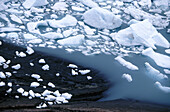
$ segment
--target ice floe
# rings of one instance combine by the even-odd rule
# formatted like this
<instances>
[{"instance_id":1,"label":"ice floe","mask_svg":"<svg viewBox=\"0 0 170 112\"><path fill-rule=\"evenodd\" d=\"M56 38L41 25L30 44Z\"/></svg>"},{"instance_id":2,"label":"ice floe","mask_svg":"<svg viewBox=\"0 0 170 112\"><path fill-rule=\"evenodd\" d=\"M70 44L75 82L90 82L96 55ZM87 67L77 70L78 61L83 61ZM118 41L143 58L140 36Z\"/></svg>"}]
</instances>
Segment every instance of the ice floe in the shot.
<instances>
[{"instance_id":1,"label":"ice floe","mask_svg":"<svg viewBox=\"0 0 170 112\"><path fill-rule=\"evenodd\" d=\"M164 71L166 74L170 74L170 70L166 69L164 69Z\"/></svg>"},{"instance_id":2,"label":"ice floe","mask_svg":"<svg viewBox=\"0 0 170 112\"><path fill-rule=\"evenodd\" d=\"M20 18L13 14L11 15L10 16L11 20L20 24L22 24L23 23Z\"/></svg>"},{"instance_id":3,"label":"ice floe","mask_svg":"<svg viewBox=\"0 0 170 112\"><path fill-rule=\"evenodd\" d=\"M77 46L83 44L85 36L84 38L84 35L76 35L78 36L74 36L67 38L56 41L61 45L64 46Z\"/></svg>"},{"instance_id":4,"label":"ice floe","mask_svg":"<svg viewBox=\"0 0 170 112\"><path fill-rule=\"evenodd\" d=\"M4 73L2 72L0 72L0 78L5 79L6 77Z\"/></svg>"},{"instance_id":5,"label":"ice floe","mask_svg":"<svg viewBox=\"0 0 170 112\"><path fill-rule=\"evenodd\" d=\"M17 92L23 94L24 93L24 89L23 88L19 88L18 90L17 88Z\"/></svg>"},{"instance_id":6,"label":"ice floe","mask_svg":"<svg viewBox=\"0 0 170 112\"><path fill-rule=\"evenodd\" d=\"M76 0L82 3L87 6L92 8L99 7L97 3L96 3L92 0Z\"/></svg>"},{"instance_id":7,"label":"ice floe","mask_svg":"<svg viewBox=\"0 0 170 112\"><path fill-rule=\"evenodd\" d=\"M123 78L127 80L128 82L132 82L132 78L131 75L127 74L123 74L122 77Z\"/></svg>"},{"instance_id":8,"label":"ice floe","mask_svg":"<svg viewBox=\"0 0 170 112\"><path fill-rule=\"evenodd\" d=\"M121 64L131 70L139 70L139 68L131 63L123 59L122 57L118 56L114 59L116 60Z\"/></svg>"},{"instance_id":9,"label":"ice floe","mask_svg":"<svg viewBox=\"0 0 170 112\"><path fill-rule=\"evenodd\" d=\"M43 59L40 59L38 62L41 64L45 64L47 62Z\"/></svg>"},{"instance_id":10,"label":"ice floe","mask_svg":"<svg viewBox=\"0 0 170 112\"><path fill-rule=\"evenodd\" d=\"M170 93L170 87L162 86L162 84L161 83L157 81L156 83L155 81L155 86L157 87L162 91L166 93Z\"/></svg>"},{"instance_id":11,"label":"ice floe","mask_svg":"<svg viewBox=\"0 0 170 112\"><path fill-rule=\"evenodd\" d=\"M47 64L43 66L42 69L42 70L47 71L45 70L49 70L49 65Z\"/></svg>"},{"instance_id":12,"label":"ice floe","mask_svg":"<svg viewBox=\"0 0 170 112\"><path fill-rule=\"evenodd\" d=\"M34 87L35 88L41 85L37 82L32 82L30 85L30 87Z\"/></svg>"},{"instance_id":13,"label":"ice floe","mask_svg":"<svg viewBox=\"0 0 170 112\"><path fill-rule=\"evenodd\" d=\"M155 63L159 66L165 68L170 68L170 57L166 55L155 52L152 48L147 48L147 49L142 51L142 54L149 57L154 60Z\"/></svg>"},{"instance_id":14,"label":"ice floe","mask_svg":"<svg viewBox=\"0 0 170 112\"><path fill-rule=\"evenodd\" d=\"M1 81L0 83L0 87L5 86L5 82Z\"/></svg>"},{"instance_id":15,"label":"ice floe","mask_svg":"<svg viewBox=\"0 0 170 112\"><path fill-rule=\"evenodd\" d=\"M66 15L65 17L60 20L48 20L49 25L53 28L59 28L71 26L75 26L77 23L77 19L74 17L70 15Z\"/></svg>"},{"instance_id":16,"label":"ice floe","mask_svg":"<svg viewBox=\"0 0 170 112\"><path fill-rule=\"evenodd\" d=\"M19 57L23 57L21 58L26 57L26 54L24 52L20 52L16 51L16 55Z\"/></svg>"},{"instance_id":17,"label":"ice floe","mask_svg":"<svg viewBox=\"0 0 170 112\"><path fill-rule=\"evenodd\" d=\"M5 57L0 56L0 65L1 65L7 61L3 58Z\"/></svg>"},{"instance_id":18,"label":"ice floe","mask_svg":"<svg viewBox=\"0 0 170 112\"><path fill-rule=\"evenodd\" d=\"M67 6L66 2L57 2L53 5L55 6L52 6L52 9L57 10L67 10L68 4Z\"/></svg>"},{"instance_id":19,"label":"ice floe","mask_svg":"<svg viewBox=\"0 0 170 112\"><path fill-rule=\"evenodd\" d=\"M42 34L40 35L46 38L47 39L59 39L63 38L63 35L61 33L49 32L48 33Z\"/></svg>"},{"instance_id":20,"label":"ice floe","mask_svg":"<svg viewBox=\"0 0 170 112\"><path fill-rule=\"evenodd\" d=\"M151 78L155 80L161 81L162 80L167 79L169 78L165 75L161 73L159 73L161 72L151 66L147 61L145 64L145 66L148 72L147 75Z\"/></svg>"},{"instance_id":21,"label":"ice floe","mask_svg":"<svg viewBox=\"0 0 170 112\"><path fill-rule=\"evenodd\" d=\"M48 85L50 87L55 88L55 85L51 82L49 82Z\"/></svg>"},{"instance_id":22,"label":"ice floe","mask_svg":"<svg viewBox=\"0 0 170 112\"><path fill-rule=\"evenodd\" d=\"M89 80L92 80L92 77L91 76L87 76L88 81Z\"/></svg>"},{"instance_id":23,"label":"ice floe","mask_svg":"<svg viewBox=\"0 0 170 112\"><path fill-rule=\"evenodd\" d=\"M82 75L86 75L86 74L90 73L90 70L79 70L79 71Z\"/></svg>"},{"instance_id":24,"label":"ice floe","mask_svg":"<svg viewBox=\"0 0 170 112\"><path fill-rule=\"evenodd\" d=\"M170 49L166 49L165 52L168 54L170 54Z\"/></svg>"},{"instance_id":25,"label":"ice floe","mask_svg":"<svg viewBox=\"0 0 170 112\"><path fill-rule=\"evenodd\" d=\"M25 0L25 1L22 5L27 9L32 8L30 7L43 6L48 4L48 1L46 0Z\"/></svg>"},{"instance_id":26,"label":"ice floe","mask_svg":"<svg viewBox=\"0 0 170 112\"><path fill-rule=\"evenodd\" d=\"M33 39L31 40L30 40L26 43L31 44L38 44L42 43L42 39Z\"/></svg>"},{"instance_id":27,"label":"ice floe","mask_svg":"<svg viewBox=\"0 0 170 112\"><path fill-rule=\"evenodd\" d=\"M84 22L91 26L92 26L96 28L102 29L106 28L107 29L113 29L121 26L122 22L122 20L111 12L105 9L99 8L93 8L89 10L84 13L83 16Z\"/></svg>"},{"instance_id":28,"label":"ice floe","mask_svg":"<svg viewBox=\"0 0 170 112\"><path fill-rule=\"evenodd\" d=\"M66 67L73 68L78 68L78 66L74 64L70 64Z\"/></svg>"},{"instance_id":29,"label":"ice floe","mask_svg":"<svg viewBox=\"0 0 170 112\"><path fill-rule=\"evenodd\" d=\"M27 48L26 53L30 55L34 53L34 50L30 47L27 46Z\"/></svg>"},{"instance_id":30,"label":"ice floe","mask_svg":"<svg viewBox=\"0 0 170 112\"><path fill-rule=\"evenodd\" d=\"M22 67L21 66L20 64L15 64L17 65L14 65L10 68L17 70L18 70Z\"/></svg>"},{"instance_id":31,"label":"ice floe","mask_svg":"<svg viewBox=\"0 0 170 112\"><path fill-rule=\"evenodd\" d=\"M22 30L20 28L10 27L2 27L1 29L0 27L0 32L20 32Z\"/></svg>"}]
</instances>

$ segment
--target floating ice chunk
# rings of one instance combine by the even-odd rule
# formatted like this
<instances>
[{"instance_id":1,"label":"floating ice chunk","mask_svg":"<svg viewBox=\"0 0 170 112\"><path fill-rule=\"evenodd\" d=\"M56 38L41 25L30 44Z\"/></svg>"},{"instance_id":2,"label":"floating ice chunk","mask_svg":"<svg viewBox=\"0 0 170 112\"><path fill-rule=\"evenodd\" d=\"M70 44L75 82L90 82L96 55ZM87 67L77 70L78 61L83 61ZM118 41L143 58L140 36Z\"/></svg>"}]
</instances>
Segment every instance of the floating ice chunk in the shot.
<instances>
[{"instance_id":1,"label":"floating ice chunk","mask_svg":"<svg viewBox=\"0 0 170 112\"><path fill-rule=\"evenodd\" d=\"M68 100L70 100L72 96L72 94L66 93L62 93L61 97L63 97Z\"/></svg>"},{"instance_id":2,"label":"floating ice chunk","mask_svg":"<svg viewBox=\"0 0 170 112\"><path fill-rule=\"evenodd\" d=\"M53 94L57 97L60 97L61 95L57 89Z\"/></svg>"},{"instance_id":3,"label":"floating ice chunk","mask_svg":"<svg viewBox=\"0 0 170 112\"><path fill-rule=\"evenodd\" d=\"M1 56L0 57L0 65L1 65L7 61Z\"/></svg>"},{"instance_id":4,"label":"floating ice chunk","mask_svg":"<svg viewBox=\"0 0 170 112\"><path fill-rule=\"evenodd\" d=\"M26 57L26 54L24 52L20 52L16 51L16 55L19 57Z\"/></svg>"},{"instance_id":5,"label":"floating ice chunk","mask_svg":"<svg viewBox=\"0 0 170 112\"><path fill-rule=\"evenodd\" d=\"M5 86L5 82L1 81L0 83L0 87Z\"/></svg>"},{"instance_id":6,"label":"floating ice chunk","mask_svg":"<svg viewBox=\"0 0 170 112\"><path fill-rule=\"evenodd\" d=\"M90 80L93 78L91 76L87 76L87 79Z\"/></svg>"},{"instance_id":7,"label":"floating ice chunk","mask_svg":"<svg viewBox=\"0 0 170 112\"><path fill-rule=\"evenodd\" d=\"M82 75L86 75L86 74L90 73L90 70L79 70L79 71Z\"/></svg>"},{"instance_id":8,"label":"floating ice chunk","mask_svg":"<svg viewBox=\"0 0 170 112\"><path fill-rule=\"evenodd\" d=\"M7 36L8 38L13 39L18 39L18 37L19 37L17 33L8 33Z\"/></svg>"},{"instance_id":9,"label":"floating ice chunk","mask_svg":"<svg viewBox=\"0 0 170 112\"><path fill-rule=\"evenodd\" d=\"M77 73L76 71L72 69L71 73L73 74L71 75L78 75L78 71Z\"/></svg>"},{"instance_id":10,"label":"floating ice chunk","mask_svg":"<svg viewBox=\"0 0 170 112\"><path fill-rule=\"evenodd\" d=\"M123 2L132 2L134 0L123 0Z\"/></svg>"},{"instance_id":11,"label":"floating ice chunk","mask_svg":"<svg viewBox=\"0 0 170 112\"><path fill-rule=\"evenodd\" d=\"M20 64L15 64L17 65L12 66L12 69L18 70L22 67L21 66Z\"/></svg>"},{"instance_id":12,"label":"floating ice chunk","mask_svg":"<svg viewBox=\"0 0 170 112\"><path fill-rule=\"evenodd\" d=\"M52 94L54 92L47 90L45 90L42 94L42 96L46 96Z\"/></svg>"},{"instance_id":13,"label":"floating ice chunk","mask_svg":"<svg viewBox=\"0 0 170 112\"><path fill-rule=\"evenodd\" d=\"M128 82L132 82L132 78L131 75L127 74L123 74L122 77L123 78L127 80Z\"/></svg>"},{"instance_id":14,"label":"floating ice chunk","mask_svg":"<svg viewBox=\"0 0 170 112\"><path fill-rule=\"evenodd\" d=\"M35 97L40 98L41 96L41 94L39 93L35 93Z\"/></svg>"},{"instance_id":15,"label":"floating ice chunk","mask_svg":"<svg viewBox=\"0 0 170 112\"><path fill-rule=\"evenodd\" d=\"M8 27L2 27L1 29L0 27L0 32L20 32L22 30L20 28Z\"/></svg>"},{"instance_id":16,"label":"floating ice chunk","mask_svg":"<svg viewBox=\"0 0 170 112\"><path fill-rule=\"evenodd\" d=\"M48 4L48 1L46 0L26 0L23 4L23 6L27 9L32 8L30 7L43 6Z\"/></svg>"},{"instance_id":17,"label":"floating ice chunk","mask_svg":"<svg viewBox=\"0 0 170 112\"><path fill-rule=\"evenodd\" d=\"M36 79L40 79L40 75L36 74L33 74L30 76Z\"/></svg>"},{"instance_id":18,"label":"floating ice chunk","mask_svg":"<svg viewBox=\"0 0 170 112\"><path fill-rule=\"evenodd\" d=\"M145 64L147 71L148 69L149 74L146 74L150 76L149 77L155 80L160 80L167 79L169 78L165 75L161 73L159 73L161 72L151 66L147 61Z\"/></svg>"},{"instance_id":19,"label":"floating ice chunk","mask_svg":"<svg viewBox=\"0 0 170 112\"><path fill-rule=\"evenodd\" d=\"M12 92L12 88L10 88L5 92L10 93Z\"/></svg>"},{"instance_id":20,"label":"floating ice chunk","mask_svg":"<svg viewBox=\"0 0 170 112\"><path fill-rule=\"evenodd\" d=\"M73 68L78 68L78 66L74 64L70 64L66 67Z\"/></svg>"},{"instance_id":21,"label":"floating ice chunk","mask_svg":"<svg viewBox=\"0 0 170 112\"><path fill-rule=\"evenodd\" d=\"M22 96L26 96L26 98L29 94L29 92L25 91L22 95Z\"/></svg>"},{"instance_id":22,"label":"floating ice chunk","mask_svg":"<svg viewBox=\"0 0 170 112\"><path fill-rule=\"evenodd\" d=\"M34 87L35 88L41 85L37 82L32 82L30 85L30 87Z\"/></svg>"},{"instance_id":23,"label":"floating ice chunk","mask_svg":"<svg viewBox=\"0 0 170 112\"><path fill-rule=\"evenodd\" d=\"M77 19L74 17L70 15L66 15L65 17L60 20L48 20L49 25L54 28L61 28L71 26L75 26L77 23Z\"/></svg>"},{"instance_id":24,"label":"floating ice chunk","mask_svg":"<svg viewBox=\"0 0 170 112\"><path fill-rule=\"evenodd\" d=\"M47 62L43 59L40 59L39 62L41 64L45 64Z\"/></svg>"},{"instance_id":25,"label":"floating ice chunk","mask_svg":"<svg viewBox=\"0 0 170 112\"><path fill-rule=\"evenodd\" d=\"M62 102L66 100L65 99L64 97L56 97L56 101Z\"/></svg>"},{"instance_id":26,"label":"floating ice chunk","mask_svg":"<svg viewBox=\"0 0 170 112\"><path fill-rule=\"evenodd\" d=\"M168 9L170 1L169 3L169 0L154 0L154 4L158 7L162 7L160 8L164 10Z\"/></svg>"},{"instance_id":27,"label":"floating ice chunk","mask_svg":"<svg viewBox=\"0 0 170 112\"><path fill-rule=\"evenodd\" d=\"M164 69L164 71L166 74L170 74L170 70L166 69Z\"/></svg>"},{"instance_id":28,"label":"floating ice chunk","mask_svg":"<svg viewBox=\"0 0 170 112\"><path fill-rule=\"evenodd\" d=\"M65 46L78 46L82 44L83 44L85 36L84 38L84 35L78 35L76 36L75 36L67 38L60 40L57 41L60 45Z\"/></svg>"},{"instance_id":29,"label":"floating ice chunk","mask_svg":"<svg viewBox=\"0 0 170 112\"><path fill-rule=\"evenodd\" d=\"M20 24L22 24L23 23L20 18L13 14L11 15L10 16L11 20Z\"/></svg>"},{"instance_id":30,"label":"floating ice chunk","mask_svg":"<svg viewBox=\"0 0 170 112\"><path fill-rule=\"evenodd\" d=\"M23 34L24 38L24 39L31 40L33 39L37 39L37 37L36 37L31 34Z\"/></svg>"},{"instance_id":31,"label":"floating ice chunk","mask_svg":"<svg viewBox=\"0 0 170 112\"><path fill-rule=\"evenodd\" d=\"M33 39L29 41L26 43L38 44L42 43L42 40L40 39Z\"/></svg>"},{"instance_id":32,"label":"floating ice chunk","mask_svg":"<svg viewBox=\"0 0 170 112\"><path fill-rule=\"evenodd\" d=\"M49 65L47 64L42 67L42 68L44 71L49 70Z\"/></svg>"},{"instance_id":33,"label":"floating ice chunk","mask_svg":"<svg viewBox=\"0 0 170 112\"><path fill-rule=\"evenodd\" d=\"M142 6L148 6L150 8L152 4L151 0L142 0L138 3Z\"/></svg>"},{"instance_id":34,"label":"floating ice chunk","mask_svg":"<svg viewBox=\"0 0 170 112\"><path fill-rule=\"evenodd\" d=\"M97 43L91 40L86 40L86 44L90 46L95 46L96 44Z\"/></svg>"},{"instance_id":35,"label":"floating ice chunk","mask_svg":"<svg viewBox=\"0 0 170 112\"><path fill-rule=\"evenodd\" d=\"M61 33L49 32L48 33L42 34L40 35L46 38L47 39L58 39L63 38L63 35Z\"/></svg>"},{"instance_id":36,"label":"floating ice chunk","mask_svg":"<svg viewBox=\"0 0 170 112\"><path fill-rule=\"evenodd\" d=\"M55 88L55 85L53 83L49 82L48 85L50 87Z\"/></svg>"},{"instance_id":37,"label":"floating ice chunk","mask_svg":"<svg viewBox=\"0 0 170 112\"><path fill-rule=\"evenodd\" d=\"M34 98L35 96L35 92L34 94L33 90L29 90L29 95Z\"/></svg>"},{"instance_id":38,"label":"floating ice chunk","mask_svg":"<svg viewBox=\"0 0 170 112\"><path fill-rule=\"evenodd\" d=\"M81 12L85 11L85 9L81 7L73 6L72 5L72 10L76 11Z\"/></svg>"},{"instance_id":39,"label":"floating ice chunk","mask_svg":"<svg viewBox=\"0 0 170 112\"><path fill-rule=\"evenodd\" d=\"M6 77L4 73L2 72L0 72L0 78L5 79Z\"/></svg>"},{"instance_id":40,"label":"floating ice chunk","mask_svg":"<svg viewBox=\"0 0 170 112\"><path fill-rule=\"evenodd\" d=\"M55 14L51 14L51 19L57 19L59 17Z\"/></svg>"},{"instance_id":41,"label":"floating ice chunk","mask_svg":"<svg viewBox=\"0 0 170 112\"><path fill-rule=\"evenodd\" d=\"M59 76L61 75L58 73L56 73L57 78Z\"/></svg>"},{"instance_id":42,"label":"floating ice chunk","mask_svg":"<svg viewBox=\"0 0 170 112\"><path fill-rule=\"evenodd\" d=\"M5 72L5 73L7 77L11 77L13 75L9 72Z\"/></svg>"},{"instance_id":43,"label":"floating ice chunk","mask_svg":"<svg viewBox=\"0 0 170 112\"><path fill-rule=\"evenodd\" d=\"M15 98L18 99L19 99L19 96L16 95Z\"/></svg>"},{"instance_id":44,"label":"floating ice chunk","mask_svg":"<svg viewBox=\"0 0 170 112\"><path fill-rule=\"evenodd\" d=\"M67 10L68 5L64 2L57 2L53 5L55 6L52 6L52 9L57 10Z\"/></svg>"},{"instance_id":45,"label":"floating ice chunk","mask_svg":"<svg viewBox=\"0 0 170 112\"><path fill-rule=\"evenodd\" d=\"M56 100L56 97L52 95L47 95L45 99L47 101L52 101Z\"/></svg>"},{"instance_id":46,"label":"floating ice chunk","mask_svg":"<svg viewBox=\"0 0 170 112\"><path fill-rule=\"evenodd\" d=\"M33 7L29 10L32 12L34 12L43 13L44 11L44 9L42 9Z\"/></svg>"},{"instance_id":47,"label":"floating ice chunk","mask_svg":"<svg viewBox=\"0 0 170 112\"><path fill-rule=\"evenodd\" d=\"M161 83L157 81L156 83L155 81L155 86L157 87L162 91L166 93L170 93L170 87L162 86L162 84Z\"/></svg>"},{"instance_id":48,"label":"floating ice chunk","mask_svg":"<svg viewBox=\"0 0 170 112\"><path fill-rule=\"evenodd\" d=\"M1 4L0 11L2 11L8 8L8 6L4 3L8 1L6 0L1 0L0 3Z\"/></svg>"},{"instance_id":49,"label":"floating ice chunk","mask_svg":"<svg viewBox=\"0 0 170 112\"><path fill-rule=\"evenodd\" d=\"M8 82L8 86L11 87L12 87L12 83L10 82Z\"/></svg>"},{"instance_id":50,"label":"floating ice chunk","mask_svg":"<svg viewBox=\"0 0 170 112\"><path fill-rule=\"evenodd\" d=\"M122 57L118 56L114 59L116 60L121 64L131 70L139 70L139 68L131 63L123 59Z\"/></svg>"},{"instance_id":51,"label":"floating ice chunk","mask_svg":"<svg viewBox=\"0 0 170 112\"><path fill-rule=\"evenodd\" d=\"M122 20L116 16L111 12L105 9L99 8L93 8L87 11L83 14L84 22L91 26L95 27L96 28L105 29L103 28L108 29L113 29L121 26L122 22Z\"/></svg>"},{"instance_id":52,"label":"floating ice chunk","mask_svg":"<svg viewBox=\"0 0 170 112\"><path fill-rule=\"evenodd\" d=\"M64 38L65 37L67 37L78 31L78 29L69 29L71 30L67 30L63 31Z\"/></svg>"},{"instance_id":53,"label":"floating ice chunk","mask_svg":"<svg viewBox=\"0 0 170 112\"><path fill-rule=\"evenodd\" d=\"M6 37L7 34L5 33L0 33L0 37Z\"/></svg>"},{"instance_id":54,"label":"floating ice chunk","mask_svg":"<svg viewBox=\"0 0 170 112\"><path fill-rule=\"evenodd\" d=\"M165 52L168 54L170 54L170 49L166 49Z\"/></svg>"},{"instance_id":55,"label":"floating ice chunk","mask_svg":"<svg viewBox=\"0 0 170 112\"><path fill-rule=\"evenodd\" d=\"M23 88L19 88L18 90L17 88L17 92L23 94L24 93L24 89Z\"/></svg>"},{"instance_id":56,"label":"floating ice chunk","mask_svg":"<svg viewBox=\"0 0 170 112\"><path fill-rule=\"evenodd\" d=\"M34 50L30 47L27 46L27 48L26 53L30 55L34 53Z\"/></svg>"},{"instance_id":57,"label":"floating ice chunk","mask_svg":"<svg viewBox=\"0 0 170 112\"><path fill-rule=\"evenodd\" d=\"M154 60L157 65L164 68L170 68L170 57L166 55L161 54L156 52L151 48L147 48L147 49L142 51L142 54L149 57Z\"/></svg>"},{"instance_id":58,"label":"floating ice chunk","mask_svg":"<svg viewBox=\"0 0 170 112\"><path fill-rule=\"evenodd\" d=\"M78 1L89 7L94 8L95 7L99 7L97 3L96 3L92 0L76 0Z\"/></svg>"}]
</instances>

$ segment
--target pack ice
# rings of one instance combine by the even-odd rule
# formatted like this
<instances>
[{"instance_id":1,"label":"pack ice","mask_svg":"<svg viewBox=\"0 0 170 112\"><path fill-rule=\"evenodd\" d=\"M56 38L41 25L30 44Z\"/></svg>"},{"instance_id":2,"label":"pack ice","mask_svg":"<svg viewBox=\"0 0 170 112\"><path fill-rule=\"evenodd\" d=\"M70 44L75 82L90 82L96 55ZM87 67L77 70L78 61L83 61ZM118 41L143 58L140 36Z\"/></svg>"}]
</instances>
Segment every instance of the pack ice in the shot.
<instances>
[{"instance_id":1,"label":"pack ice","mask_svg":"<svg viewBox=\"0 0 170 112\"><path fill-rule=\"evenodd\" d=\"M150 47L154 49L156 49L155 45L163 47L168 48L170 47L170 43L159 33L158 32L154 26L150 23L148 19L146 19L146 20L138 22L134 22L136 23L129 25L131 26L127 28L119 31L119 32L114 35L113 39L114 39L120 44L125 46L142 45L147 46L145 47Z\"/></svg>"},{"instance_id":2,"label":"pack ice","mask_svg":"<svg viewBox=\"0 0 170 112\"><path fill-rule=\"evenodd\" d=\"M39 6L43 6L48 4L48 1L46 0L26 0L23 4L23 6L27 9L31 8L32 7Z\"/></svg>"},{"instance_id":3,"label":"pack ice","mask_svg":"<svg viewBox=\"0 0 170 112\"><path fill-rule=\"evenodd\" d=\"M161 54L156 52L151 48L147 48L147 49L142 51L142 54L149 57L154 60L157 65L164 68L170 68L170 57L166 55Z\"/></svg>"},{"instance_id":4,"label":"pack ice","mask_svg":"<svg viewBox=\"0 0 170 112\"><path fill-rule=\"evenodd\" d=\"M98 8L93 8L85 12L83 15L84 22L89 25L96 28L102 29L106 28L104 29L113 29L121 26L122 22L122 20L116 16L111 12L105 9L97 7Z\"/></svg>"}]
</instances>

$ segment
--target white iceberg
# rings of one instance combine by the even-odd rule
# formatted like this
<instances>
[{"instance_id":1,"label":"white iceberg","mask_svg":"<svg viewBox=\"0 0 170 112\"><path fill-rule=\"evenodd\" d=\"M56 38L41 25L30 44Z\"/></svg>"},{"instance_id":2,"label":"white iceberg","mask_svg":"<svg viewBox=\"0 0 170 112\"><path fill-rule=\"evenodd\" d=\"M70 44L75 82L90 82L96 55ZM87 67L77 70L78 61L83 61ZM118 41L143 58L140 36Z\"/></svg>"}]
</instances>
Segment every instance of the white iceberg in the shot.
<instances>
[{"instance_id":1,"label":"white iceberg","mask_svg":"<svg viewBox=\"0 0 170 112\"><path fill-rule=\"evenodd\" d=\"M123 59L122 57L118 56L114 59L116 60L121 64L131 70L139 70L139 68L131 63Z\"/></svg>"},{"instance_id":2,"label":"white iceberg","mask_svg":"<svg viewBox=\"0 0 170 112\"><path fill-rule=\"evenodd\" d=\"M162 91L166 93L170 93L170 87L162 86L162 84L161 83L157 81L156 83L155 81L155 86L157 87Z\"/></svg>"},{"instance_id":3,"label":"white iceberg","mask_svg":"<svg viewBox=\"0 0 170 112\"><path fill-rule=\"evenodd\" d=\"M54 28L61 28L71 26L75 26L77 23L77 19L74 17L70 15L66 15L65 17L60 20L48 20L49 25Z\"/></svg>"},{"instance_id":4,"label":"white iceberg","mask_svg":"<svg viewBox=\"0 0 170 112\"><path fill-rule=\"evenodd\" d=\"M27 9L32 8L30 7L43 6L48 4L48 1L46 0L25 0L25 3L24 1L23 6Z\"/></svg>"},{"instance_id":5,"label":"white iceberg","mask_svg":"<svg viewBox=\"0 0 170 112\"><path fill-rule=\"evenodd\" d=\"M161 71L159 71L153 67L147 62L146 61L145 65L148 72L148 74L147 75L151 78L155 80L159 80L159 81L164 79L168 79L169 78L165 75L161 73L159 72Z\"/></svg>"},{"instance_id":6,"label":"white iceberg","mask_svg":"<svg viewBox=\"0 0 170 112\"><path fill-rule=\"evenodd\" d=\"M132 82L132 78L131 75L127 74L123 74L122 77L123 78L127 80L128 82Z\"/></svg>"},{"instance_id":7,"label":"white iceberg","mask_svg":"<svg viewBox=\"0 0 170 112\"><path fill-rule=\"evenodd\" d=\"M164 68L170 68L170 57L166 55L161 54L156 52L151 48L147 48L147 49L142 51L142 54L149 57L154 60L157 65Z\"/></svg>"},{"instance_id":8,"label":"white iceberg","mask_svg":"<svg viewBox=\"0 0 170 112\"><path fill-rule=\"evenodd\" d=\"M102 29L106 28L104 29L113 29L121 26L122 22L122 20L118 17L116 16L111 12L105 9L99 8L93 8L87 11L83 14L83 18L85 23L96 28Z\"/></svg>"},{"instance_id":9,"label":"white iceberg","mask_svg":"<svg viewBox=\"0 0 170 112\"><path fill-rule=\"evenodd\" d=\"M153 47L151 48L156 49L155 45L163 47L168 48L170 47L170 43L167 41L165 37L164 37L159 33L158 32L154 26L148 21L150 20L143 20L145 21L137 22L136 23L129 25L131 26L127 28L119 31L119 32L114 35L113 34L113 39L115 39L119 44L127 46L140 45L145 45L147 47Z\"/></svg>"},{"instance_id":10,"label":"white iceberg","mask_svg":"<svg viewBox=\"0 0 170 112\"><path fill-rule=\"evenodd\" d=\"M63 39L57 41L60 45L65 46L78 46L82 44L83 44L85 36L84 38L84 35L78 35L76 36L75 36Z\"/></svg>"}]
</instances>

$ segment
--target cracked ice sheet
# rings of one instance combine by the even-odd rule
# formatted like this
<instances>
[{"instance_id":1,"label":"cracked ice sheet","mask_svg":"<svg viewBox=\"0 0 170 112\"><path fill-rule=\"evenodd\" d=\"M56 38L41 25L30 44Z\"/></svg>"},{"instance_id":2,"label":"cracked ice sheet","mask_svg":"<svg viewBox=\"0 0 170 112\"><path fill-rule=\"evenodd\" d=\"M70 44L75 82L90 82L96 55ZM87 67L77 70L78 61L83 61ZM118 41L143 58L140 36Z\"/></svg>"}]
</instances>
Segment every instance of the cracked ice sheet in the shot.
<instances>
[{"instance_id":1,"label":"cracked ice sheet","mask_svg":"<svg viewBox=\"0 0 170 112\"><path fill-rule=\"evenodd\" d=\"M152 48L148 48L144 50L143 49L142 54L149 57L154 60L157 65L164 68L170 68L170 57L166 55L155 52Z\"/></svg>"}]
</instances>

